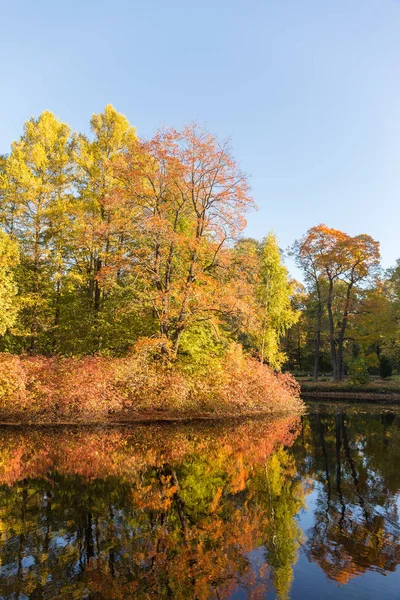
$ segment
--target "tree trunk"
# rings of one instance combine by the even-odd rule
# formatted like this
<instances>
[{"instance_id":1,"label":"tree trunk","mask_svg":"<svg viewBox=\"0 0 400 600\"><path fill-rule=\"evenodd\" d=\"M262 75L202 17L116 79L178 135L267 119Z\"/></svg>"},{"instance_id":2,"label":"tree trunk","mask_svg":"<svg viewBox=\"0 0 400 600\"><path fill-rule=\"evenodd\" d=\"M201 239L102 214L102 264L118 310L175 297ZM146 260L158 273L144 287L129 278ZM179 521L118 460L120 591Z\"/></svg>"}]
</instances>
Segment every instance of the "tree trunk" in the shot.
<instances>
[{"instance_id":1,"label":"tree trunk","mask_svg":"<svg viewBox=\"0 0 400 600\"><path fill-rule=\"evenodd\" d=\"M263 324L262 337L261 358L261 363L264 364L265 344L265 339L268 319L268 315L269 293L269 282L267 279L266 286L266 296L264 309Z\"/></svg>"},{"instance_id":2,"label":"tree trunk","mask_svg":"<svg viewBox=\"0 0 400 600\"><path fill-rule=\"evenodd\" d=\"M319 284L316 281L316 286L318 298L317 323L317 329L315 341L315 355L313 377L314 381L318 381L319 369L320 350L321 342L322 317L322 308L321 293Z\"/></svg>"},{"instance_id":3,"label":"tree trunk","mask_svg":"<svg viewBox=\"0 0 400 600\"><path fill-rule=\"evenodd\" d=\"M54 322L52 334L52 352L55 353L57 346L57 334L59 326L60 320L60 312L61 290L61 282L59 278L57 281L56 287L55 310L54 318Z\"/></svg>"},{"instance_id":4,"label":"tree trunk","mask_svg":"<svg viewBox=\"0 0 400 600\"><path fill-rule=\"evenodd\" d=\"M332 306L333 284L333 279L329 278L329 287L327 301L327 305L329 321L330 342L331 356L333 372L333 377L334 381L338 381L337 357L336 350L335 330L334 325Z\"/></svg>"},{"instance_id":5,"label":"tree trunk","mask_svg":"<svg viewBox=\"0 0 400 600\"><path fill-rule=\"evenodd\" d=\"M344 345L346 327L347 327L351 296L351 291L353 286L353 282L351 281L348 286L346 295L346 299L342 322L338 338L338 366L337 364L338 372L338 376L339 380L343 380L344 376L343 344Z\"/></svg>"},{"instance_id":6,"label":"tree trunk","mask_svg":"<svg viewBox=\"0 0 400 600\"><path fill-rule=\"evenodd\" d=\"M99 328L99 322L101 303L101 289L97 277L102 267L102 262L100 258L97 258L94 262L94 286L93 309L94 341L94 345L93 352L95 353L100 350L101 342L101 338Z\"/></svg>"},{"instance_id":7,"label":"tree trunk","mask_svg":"<svg viewBox=\"0 0 400 600\"><path fill-rule=\"evenodd\" d=\"M302 361L302 355L301 336L300 327L298 328L297 343L297 360L300 372L301 371L302 371L303 364Z\"/></svg>"}]
</instances>

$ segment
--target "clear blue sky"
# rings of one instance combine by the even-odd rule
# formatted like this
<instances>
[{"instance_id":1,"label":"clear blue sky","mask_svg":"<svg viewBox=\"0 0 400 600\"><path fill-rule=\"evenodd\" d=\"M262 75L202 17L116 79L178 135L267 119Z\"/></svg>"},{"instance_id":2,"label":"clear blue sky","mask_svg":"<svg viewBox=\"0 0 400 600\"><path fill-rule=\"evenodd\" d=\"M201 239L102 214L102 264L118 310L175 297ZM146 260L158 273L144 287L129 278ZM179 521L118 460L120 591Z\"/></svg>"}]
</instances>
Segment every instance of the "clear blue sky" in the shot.
<instances>
[{"instance_id":1,"label":"clear blue sky","mask_svg":"<svg viewBox=\"0 0 400 600\"><path fill-rule=\"evenodd\" d=\"M396 0L204 0L197 2L178 0L113 0L71 0L67 2L0 0L1 110L0 153L7 152L11 141L21 134L23 121L47 108L78 131L88 131L89 117L109 103L125 114L141 135L148 136L162 123L177 126L192 120L200 121L221 138L231 137L236 156L249 176L259 211L249 218L248 234L260 238L273 228L285 248L310 227L321 222L352 234L367 233L381 241L384 267L390 266L400 254L400 1Z\"/></svg>"}]
</instances>

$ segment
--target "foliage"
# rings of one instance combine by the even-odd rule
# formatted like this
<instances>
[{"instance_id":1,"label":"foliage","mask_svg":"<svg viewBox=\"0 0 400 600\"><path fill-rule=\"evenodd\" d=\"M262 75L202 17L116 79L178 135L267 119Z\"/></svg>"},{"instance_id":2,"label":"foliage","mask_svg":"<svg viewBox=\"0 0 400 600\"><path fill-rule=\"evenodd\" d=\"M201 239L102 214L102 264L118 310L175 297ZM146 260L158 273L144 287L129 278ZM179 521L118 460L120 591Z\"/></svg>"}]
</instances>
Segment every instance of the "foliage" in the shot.
<instances>
[{"instance_id":1,"label":"foliage","mask_svg":"<svg viewBox=\"0 0 400 600\"><path fill-rule=\"evenodd\" d=\"M0 356L0 410L13 411L22 411L27 407L28 401L26 386L26 374L19 357L1 353Z\"/></svg>"},{"instance_id":2,"label":"foliage","mask_svg":"<svg viewBox=\"0 0 400 600\"><path fill-rule=\"evenodd\" d=\"M310 292L316 296L318 304L315 332L315 349L314 378L318 379L319 364L323 327L323 315L325 309L328 317L328 337L333 376L336 381L342 380L345 374L345 345L349 324L355 313L366 282L372 282L378 271L380 258L379 243L366 234L362 234L352 237L340 231L322 224L310 229L303 238L295 242L293 249L298 265L303 269Z\"/></svg>"},{"instance_id":3,"label":"foliage","mask_svg":"<svg viewBox=\"0 0 400 600\"><path fill-rule=\"evenodd\" d=\"M0 229L0 336L5 334L8 329L13 326L17 317L18 309L18 305L16 301L17 289L14 274L14 268L18 265L19 259L18 249L17 245L5 232Z\"/></svg>"},{"instance_id":4,"label":"foliage","mask_svg":"<svg viewBox=\"0 0 400 600\"><path fill-rule=\"evenodd\" d=\"M262 243L239 238L246 225L246 213L254 207L247 179L226 142L221 142L196 123L179 129L162 128L150 139L141 139L125 117L108 104L103 113L92 115L90 136L75 133L48 110L26 122L20 139L12 143L10 154L0 159L0 276L0 350L24 356L19 364L26 380L26 398L30 412L44 414L46 402L49 417L81 414L104 415L107 411L145 408L178 410L240 410L264 407L298 406L298 391L251 357L257 354L271 367L279 370L284 359L280 340L298 318L291 304L292 286L274 235L270 234ZM10 396L7 410L16 409ZM282 401L277 399L280 385Z\"/></svg>"},{"instance_id":5,"label":"foliage","mask_svg":"<svg viewBox=\"0 0 400 600\"><path fill-rule=\"evenodd\" d=\"M3 203L1 214L2 225L14 240L18 240L20 251L20 263L16 273L16 280L20 294L19 300L21 309L17 323L17 344L19 339L31 351L36 350L40 334L45 335L47 345L55 327L63 274L68 255L70 204L72 197L71 187L74 175L73 151L74 141L69 127L56 119L51 112L45 111L36 119L32 118L25 123L23 135L19 141L13 142L10 154L5 161L1 180Z\"/></svg>"},{"instance_id":6,"label":"foliage","mask_svg":"<svg viewBox=\"0 0 400 600\"><path fill-rule=\"evenodd\" d=\"M349 379L351 384L356 385L360 385L368 383L369 377L368 366L364 356L360 355L358 357L354 358L350 361L348 365L349 371Z\"/></svg>"},{"instance_id":7,"label":"foliage","mask_svg":"<svg viewBox=\"0 0 400 600\"><path fill-rule=\"evenodd\" d=\"M275 374L270 368L243 354L239 345L232 346L219 364L211 365L195 373L186 371L170 361L164 339L149 340L145 338L138 341L134 351L127 358L85 357L80 359L74 358L19 357L1 353L0 370L0 412L3 418L52 422L67 420L96 419L108 418L111 413L117 419L147 412L202 414L209 411L219 414L237 414L253 412L284 412L288 410L301 410L303 405L299 398L299 387L288 374ZM172 343L169 350L173 356Z\"/></svg>"},{"instance_id":8,"label":"foliage","mask_svg":"<svg viewBox=\"0 0 400 600\"><path fill-rule=\"evenodd\" d=\"M289 280L287 268L282 265L281 255L276 237L272 232L262 242L261 249L260 282L258 297L263 308L260 350L261 354L261 362L266 362L274 368L280 368L286 357L280 349L280 340L287 331L295 324L299 317L299 313L293 310L291 300L294 284Z\"/></svg>"}]
</instances>

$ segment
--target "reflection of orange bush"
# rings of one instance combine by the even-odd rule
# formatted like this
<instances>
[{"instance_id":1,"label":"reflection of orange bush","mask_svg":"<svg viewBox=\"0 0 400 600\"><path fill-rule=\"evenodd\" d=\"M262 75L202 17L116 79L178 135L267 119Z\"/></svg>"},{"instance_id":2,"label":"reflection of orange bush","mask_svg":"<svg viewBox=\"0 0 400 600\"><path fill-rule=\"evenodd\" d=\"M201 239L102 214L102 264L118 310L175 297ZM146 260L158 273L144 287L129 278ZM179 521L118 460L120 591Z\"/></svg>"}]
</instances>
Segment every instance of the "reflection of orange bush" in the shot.
<instances>
[{"instance_id":1,"label":"reflection of orange bush","mask_svg":"<svg viewBox=\"0 0 400 600\"><path fill-rule=\"evenodd\" d=\"M178 464L188 455L196 453L222 460L231 482L231 491L235 493L243 488L251 467L262 463L280 444L291 445L299 432L299 417L281 417L226 424L222 423L214 425L206 423L202 425L169 424L139 425L127 428L88 430L63 427L62 436L58 430L22 430L4 429L0 434L0 483L11 485L26 478L44 477L49 472L57 472L64 475L77 474L88 480L117 476L134 479L137 472L151 466L161 466L166 462Z\"/></svg>"},{"instance_id":2,"label":"reflection of orange bush","mask_svg":"<svg viewBox=\"0 0 400 600\"><path fill-rule=\"evenodd\" d=\"M64 419L101 418L107 416L109 412L124 414L152 411L243 413L251 411L282 411L302 408L298 387L289 375L275 374L272 370L253 359L244 356L239 348L234 346L218 369L210 368L209 372L190 376L180 369L178 363L171 363L161 354L157 355L159 348L154 345L150 348L142 343L132 355L124 358L86 357L80 359L74 358L18 357L6 354L0 355L0 413L3 418L22 418L55 421Z\"/></svg>"}]
</instances>

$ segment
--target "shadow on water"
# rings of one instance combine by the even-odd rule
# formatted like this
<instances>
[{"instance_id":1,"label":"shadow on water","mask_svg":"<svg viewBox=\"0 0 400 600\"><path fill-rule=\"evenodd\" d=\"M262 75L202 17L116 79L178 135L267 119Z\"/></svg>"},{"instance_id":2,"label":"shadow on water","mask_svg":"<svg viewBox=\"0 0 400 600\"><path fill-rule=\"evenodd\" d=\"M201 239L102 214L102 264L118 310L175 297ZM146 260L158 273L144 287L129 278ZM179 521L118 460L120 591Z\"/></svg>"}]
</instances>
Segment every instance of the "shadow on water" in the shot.
<instances>
[{"instance_id":1,"label":"shadow on water","mask_svg":"<svg viewBox=\"0 0 400 600\"><path fill-rule=\"evenodd\" d=\"M0 429L0 597L6 599L137 599L280 598L394 598L400 582L396 568L400 561L400 528L398 511L400 482L400 413L394 411L348 410L343 406L311 409L307 415L242 422L141 425L109 429Z\"/></svg>"}]
</instances>

